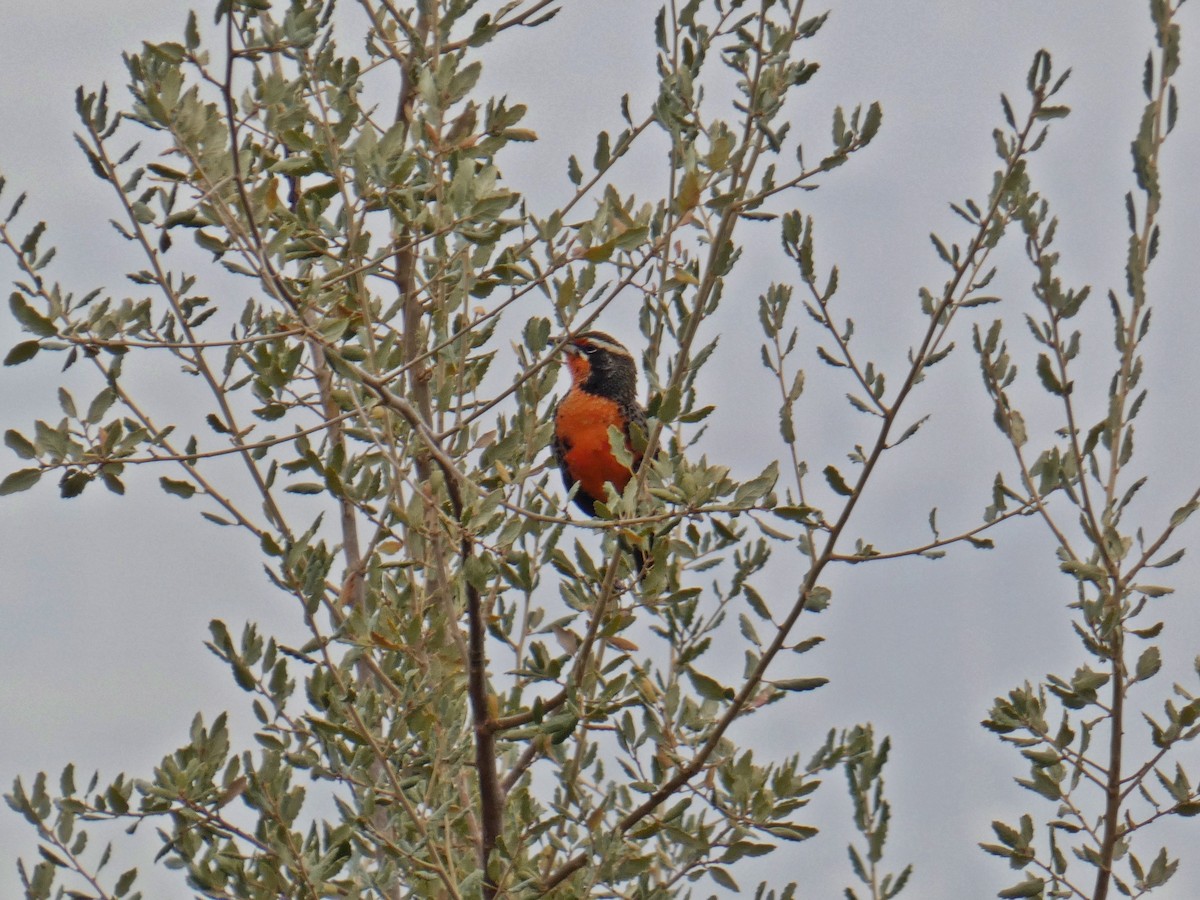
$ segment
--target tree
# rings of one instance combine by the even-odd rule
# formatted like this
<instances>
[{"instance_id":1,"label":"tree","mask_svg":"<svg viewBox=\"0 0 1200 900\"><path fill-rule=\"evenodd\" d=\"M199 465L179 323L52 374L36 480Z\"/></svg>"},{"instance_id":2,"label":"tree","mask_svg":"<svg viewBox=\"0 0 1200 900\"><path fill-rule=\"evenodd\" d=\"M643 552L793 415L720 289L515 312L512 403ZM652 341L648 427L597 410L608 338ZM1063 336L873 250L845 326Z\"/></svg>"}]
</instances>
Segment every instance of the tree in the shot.
<instances>
[{"instance_id":1,"label":"tree","mask_svg":"<svg viewBox=\"0 0 1200 900\"><path fill-rule=\"evenodd\" d=\"M878 103L833 110L829 140L796 139L788 103L818 71L800 54L827 19L801 2L668 4L657 18L659 92L646 110L624 98L620 132L599 134L591 164L567 160L571 197L556 208L507 188L500 165L514 144L535 140L520 105L487 94L480 54L524 28L550 28L557 9L545 0L481 11L457 0L337 10L325 1L226 0L210 33L193 13L180 43L149 44L127 59L134 104L114 113L106 91L79 93L80 143L91 169L116 192L142 298L73 292L48 279L43 224L18 231L19 197L0 232L20 271L11 311L31 336L8 352L9 366L57 351L67 367L94 367L104 385L83 403L61 389L62 419L6 432L7 445L28 462L0 485L9 494L54 473L67 499L98 483L119 494L135 466L156 467L165 491L202 504L205 518L253 537L309 634L302 647L213 620L209 645L247 695L260 726L252 749L233 747L224 717L201 721L149 779L77 785L69 767L52 799L41 775L8 798L39 832L44 860L23 873L30 897L51 896L58 875L84 879L86 895L126 896L136 879L132 869L104 887L104 860L88 862L82 821L154 822L163 835L162 856L206 896L669 896L700 877L733 889L736 863L817 833L802 810L828 770L844 769L865 849L850 848L856 896L895 897L912 868L887 876L881 860L890 814L880 776L891 746L868 725L810 731L795 755L769 760L738 744L739 725L779 704L798 708L826 679L790 672L822 639L798 623L832 601L827 579L834 567L939 555L952 545L992 546L991 530L1014 517L1040 516L1078 588L1078 633L1099 666L1000 698L986 725L1020 746L1034 768L1025 786L1058 804L1039 851L1032 816L994 826L1000 843L984 847L1026 872L1003 896L1107 896L1111 884L1136 894L1166 881L1177 863L1164 851L1147 866L1128 850L1134 832L1164 815L1194 815L1200 801L1186 774L1161 765L1195 734L1200 703L1183 689L1151 731L1157 750L1132 767L1124 754L1131 691L1158 671L1152 645L1131 666L1126 644L1158 634L1135 619L1163 592L1138 576L1179 557L1165 550L1200 494L1139 546L1121 519L1140 482L1126 482L1148 310L1144 278L1158 243L1158 151L1176 118L1177 6L1151 2L1158 41L1147 67L1147 111L1133 149L1142 207L1131 198L1127 302L1115 299L1117 370L1099 418L1087 412L1070 376L1081 341L1069 323L1090 292L1061 285L1048 203L1034 190L1028 164L1066 108L1048 52L1033 59L1022 104L1005 100L995 143L1000 164L984 196L954 205L966 225L957 239L932 238L947 281L919 293L925 331L899 372L863 358L837 304L838 268L818 263L815 224L796 200L868 145L883 123ZM898 550L881 550L849 528L856 508L880 483L880 462L917 435L927 416L913 406L969 326L998 428L1013 445L1016 473L992 478L992 503L980 522L946 535ZM545 462L559 348L614 303L636 306L650 399L644 466L595 522L574 519ZM757 299L763 362L777 385L779 460L745 480L703 455L707 406L696 388L717 341L704 327L723 303L749 227L773 222L795 274ZM993 252L1009 232L1021 233L1034 268L1038 381L1062 406L1047 449L1035 457L1002 324L986 325ZM850 464L809 463L794 425L809 351L826 363L866 425L847 437ZM140 397L165 355L207 396L203 422L178 422ZM621 169L661 139L664 189L647 201L620 189ZM799 571L791 597L761 591L770 564ZM620 548L633 546L653 560L640 584ZM185 235L212 260L177 263ZM324 812L304 780L332 796L336 812ZM733 640L745 654L741 672L720 647ZM1080 516L1077 534L1064 525L1063 507Z\"/></svg>"}]
</instances>

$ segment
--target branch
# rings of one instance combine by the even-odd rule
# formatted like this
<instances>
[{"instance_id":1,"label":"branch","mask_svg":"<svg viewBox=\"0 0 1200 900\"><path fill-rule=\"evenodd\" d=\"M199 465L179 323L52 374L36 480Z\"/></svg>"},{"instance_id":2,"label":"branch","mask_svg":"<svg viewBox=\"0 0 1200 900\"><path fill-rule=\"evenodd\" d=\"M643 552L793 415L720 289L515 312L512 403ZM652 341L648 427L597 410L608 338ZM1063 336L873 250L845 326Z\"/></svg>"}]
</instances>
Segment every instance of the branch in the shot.
<instances>
[{"instance_id":1,"label":"branch","mask_svg":"<svg viewBox=\"0 0 1200 900\"><path fill-rule=\"evenodd\" d=\"M957 307L957 292L968 275L969 269L977 270L990 251L987 238L1000 213L1004 192L997 189L986 214L981 220L962 260L945 286L937 308L930 311L928 328L920 346L913 356L908 374L883 419L874 446L865 460L859 477L838 519L831 527L822 553L815 559L799 589L797 600L726 710L716 722L693 758L616 825L617 833L623 834L649 815L704 768L728 729L757 691L775 657L786 644L789 634L805 608L823 570L832 559L838 542L880 458L888 446L888 436L909 394L920 380L926 361L935 350ZM1035 122L1035 109L1031 113L998 184L1002 184L1015 170L1027 152L1026 144ZM586 865L588 856L579 853L544 880L543 890L551 890ZM681 362L686 362L686 348L695 333L699 317L695 316L682 340ZM718 230L718 238L725 242L731 236L732 222L726 217ZM704 309L706 284L711 291L712 285L707 278L701 286L695 309ZM651 454L661 426L657 425L648 441L647 454Z\"/></svg>"},{"instance_id":2,"label":"branch","mask_svg":"<svg viewBox=\"0 0 1200 900\"><path fill-rule=\"evenodd\" d=\"M1037 500L1027 500L1019 506L998 515L992 520L953 537L938 539L921 546L883 553L874 553L868 556L834 554L830 557L831 561L855 564L919 556L933 550L970 540L1002 522L1015 517L1029 515L1037 509Z\"/></svg>"}]
</instances>

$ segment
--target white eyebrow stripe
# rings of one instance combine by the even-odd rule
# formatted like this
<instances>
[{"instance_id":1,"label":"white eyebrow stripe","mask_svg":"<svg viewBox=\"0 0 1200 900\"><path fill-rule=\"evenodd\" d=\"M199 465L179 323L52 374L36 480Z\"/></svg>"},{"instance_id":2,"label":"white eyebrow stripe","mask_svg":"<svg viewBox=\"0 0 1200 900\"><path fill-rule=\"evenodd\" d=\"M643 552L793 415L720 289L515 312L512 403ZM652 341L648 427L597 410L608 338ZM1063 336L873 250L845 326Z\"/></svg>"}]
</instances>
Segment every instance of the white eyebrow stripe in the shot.
<instances>
[{"instance_id":1,"label":"white eyebrow stripe","mask_svg":"<svg viewBox=\"0 0 1200 900\"><path fill-rule=\"evenodd\" d=\"M611 353L632 358L632 356L628 350L622 346L616 343L592 337L584 337L580 339L580 343L588 344Z\"/></svg>"}]
</instances>

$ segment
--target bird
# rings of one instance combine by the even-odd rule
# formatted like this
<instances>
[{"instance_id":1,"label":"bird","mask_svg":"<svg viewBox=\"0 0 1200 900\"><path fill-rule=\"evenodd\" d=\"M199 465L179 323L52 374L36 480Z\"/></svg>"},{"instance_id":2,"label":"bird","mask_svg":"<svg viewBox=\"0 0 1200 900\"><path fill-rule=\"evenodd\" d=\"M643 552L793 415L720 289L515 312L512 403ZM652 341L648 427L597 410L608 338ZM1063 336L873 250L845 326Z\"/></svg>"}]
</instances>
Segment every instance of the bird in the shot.
<instances>
[{"instance_id":1,"label":"bird","mask_svg":"<svg viewBox=\"0 0 1200 900\"><path fill-rule=\"evenodd\" d=\"M571 337L563 346L571 379L571 386L557 405L554 416L553 452L567 490L576 488L573 499L577 507L591 518L597 515L595 504L606 500L605 484L611 483L619 495L642 462L642 449L634 447L631 428L636 426L644 433L647 415L636 399L637 369L632 354L612 336L598 331L588 331ZM627 448L632 456L632 466L625 465L613 454L609 427L615 427L625 436ZM632 553L636 569L641 572L643 564L642 554L635 549Z\"/></svg>"}]
</instances>

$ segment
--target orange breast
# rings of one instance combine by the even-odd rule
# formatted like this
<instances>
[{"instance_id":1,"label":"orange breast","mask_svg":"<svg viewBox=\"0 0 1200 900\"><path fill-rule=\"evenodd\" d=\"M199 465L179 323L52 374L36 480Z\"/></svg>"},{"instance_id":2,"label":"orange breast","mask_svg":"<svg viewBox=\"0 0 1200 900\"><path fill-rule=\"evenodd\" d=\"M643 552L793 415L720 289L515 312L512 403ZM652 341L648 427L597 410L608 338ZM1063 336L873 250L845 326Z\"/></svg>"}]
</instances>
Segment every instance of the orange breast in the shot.
<instances>
[{"instance_id":1,"label":"orange breast","mask_svg":"<svg viewBox=\"0 0 1200 900\"><path fill-rule=\"evenodd\" d=\"M618 492L623 490L631 475L630 470L620 463L612 454L608 430L610 426L623 428L617 405L612 401L574 389L560 402L556 417L556 431L569 447L565 454L566 468L572 479L580 484L579 490L594 499L603 501L605 495L604 484L610 481Z\"/></svg>"}]
</instances>

